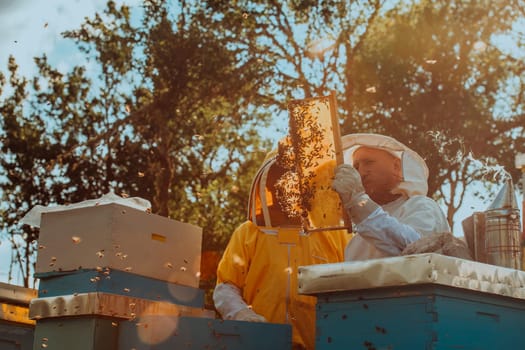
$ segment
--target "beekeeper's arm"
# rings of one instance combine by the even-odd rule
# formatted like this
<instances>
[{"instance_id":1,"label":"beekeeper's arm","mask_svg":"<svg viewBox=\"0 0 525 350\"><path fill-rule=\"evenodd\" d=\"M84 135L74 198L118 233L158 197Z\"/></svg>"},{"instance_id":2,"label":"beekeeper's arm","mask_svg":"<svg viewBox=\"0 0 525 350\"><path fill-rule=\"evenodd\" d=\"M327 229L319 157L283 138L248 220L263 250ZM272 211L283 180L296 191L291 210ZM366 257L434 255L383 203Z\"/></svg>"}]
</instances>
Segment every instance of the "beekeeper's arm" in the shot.
<instances>
[{"instance_id":1,"label":"beekeeper's arm","mask_svg":"<svg viewBox=\"0 0 525 350\"><path fill-rule=\"evenodd\" d=\"M243 224L234 232L218 266L217 273L217 284L213 293L214 306L224 319L257 322L267 322L264 317L254 312L247 304L242 296L242 291L240 286L244 285L246 275L250 267L251 257L253 254L250 240L252 225Z\"/></svg>"},{"instance_id":2,"label":"beekeeper's arm","mask_svg":"<svg viewBox=\"0 0 525 350\"><path fill-rule=\"evenodd\" d=\"M403 223L386 212L366 194L361 179L360 175L356 169L350 165L344 164L336 168L335 177L332 186L339 194L343 205L345 209L349 214L352 220L356 225L356 232L372 244L378 249L389 255L399 255L404 248L409 244L417 240L421 237L420 233L414 226Z\"/></svg>"}]
</instances>

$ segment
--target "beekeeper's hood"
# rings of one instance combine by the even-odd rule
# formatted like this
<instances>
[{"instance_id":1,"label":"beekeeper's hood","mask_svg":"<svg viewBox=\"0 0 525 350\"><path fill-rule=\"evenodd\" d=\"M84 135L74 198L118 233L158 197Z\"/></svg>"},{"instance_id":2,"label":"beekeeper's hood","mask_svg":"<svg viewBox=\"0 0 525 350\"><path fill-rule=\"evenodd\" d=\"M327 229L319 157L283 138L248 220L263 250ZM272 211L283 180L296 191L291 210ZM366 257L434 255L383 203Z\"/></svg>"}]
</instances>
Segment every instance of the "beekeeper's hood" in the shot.
<instances>
[{"instance_id":1,"label":"beekeeper's hood","mask_svg":"<svg viewBox=\"0 0 525 350\"><path fill-rule=\"evenodd\" d=\"M259 226L274 227L284 224L290 225L298 223L297 219L288 218L277 199L275 184L286 170L280 166L277 160L277 149L268 153L262 165L259 169L252 183L248 205L248 219Z\"/></svg>"},{"instance_id":2,"label":"beekeeper's hood","mask_svg":"<svg viewBox=\"0 0 525 350\"><path fill-rule=\"evenodd\" d=\"M352 159L353 154L359 147L364 146L384 150L390 153L401 160L402 180L397 188L392 191L394 193L401 193L405 194L409 197L416 195L426 195L428 190L428 168L425 162L417 153L398 141L390 137L378 134L370 134L361 133L357 134L349 134L342 137L342 145L344 157L344 162L348 164L353 164Z\"/></svg>"}]
</instances>

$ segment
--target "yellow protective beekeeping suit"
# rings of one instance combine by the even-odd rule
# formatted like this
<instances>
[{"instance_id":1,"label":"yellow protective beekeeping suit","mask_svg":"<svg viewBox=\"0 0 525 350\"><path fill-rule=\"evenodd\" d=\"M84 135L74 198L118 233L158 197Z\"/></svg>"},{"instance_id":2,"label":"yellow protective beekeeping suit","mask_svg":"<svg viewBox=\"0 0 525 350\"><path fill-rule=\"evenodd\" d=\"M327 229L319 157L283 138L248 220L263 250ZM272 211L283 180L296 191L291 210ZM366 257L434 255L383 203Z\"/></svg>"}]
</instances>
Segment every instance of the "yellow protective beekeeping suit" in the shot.
<instances>
[{"instance_id":1,"label":"yellow protective beekeeping suit","mask_svg":"<svg viewBox=\"0 0 525 350\"><path fill-rule=\"evenodd\" d=\"M297 277L298 267L307 265L340 262L344 260L344 250L349 238L347 230L317 231L304 234L299 226L275 225L277 215L270 207L275 201L265 195L271 191L265 183L268 176L268 170L272 165L272 159L261 169L252 186L249 215L252 219L241 224L234 232L218 266L217 275L217 284L228 283L237 287L241 292L242 298L256 313L265 317L270 322L292 324L293 343L300 344L307 349L315 349L315 297L298 294ZM319 216L326 219L326 213ZM330 177L325 181L331 181Z\"/></svg>"},{"instance_id":2,"label":"yellow protective beekeeping suit","mask_svg":"<svg viewBox=\"0 0 525 350\"><path fill-rule=\"evenodd\" d=\"M242 297L255 312L265 317L269 322L280 323L291 323L293 331L293 342L302 344L308 349L314 349L315 339L315 308L316 298L311 296L299 295L297 291L297 270L298 266L336 262L343 261L343 251L348 239L345 231L326 231L314 232L308 235L300 234L299 228L282 230L258 227L250 221L246 221L234 232L217 269L217 283L231 283L242 289Z\"/></svg>"}]
</instances>

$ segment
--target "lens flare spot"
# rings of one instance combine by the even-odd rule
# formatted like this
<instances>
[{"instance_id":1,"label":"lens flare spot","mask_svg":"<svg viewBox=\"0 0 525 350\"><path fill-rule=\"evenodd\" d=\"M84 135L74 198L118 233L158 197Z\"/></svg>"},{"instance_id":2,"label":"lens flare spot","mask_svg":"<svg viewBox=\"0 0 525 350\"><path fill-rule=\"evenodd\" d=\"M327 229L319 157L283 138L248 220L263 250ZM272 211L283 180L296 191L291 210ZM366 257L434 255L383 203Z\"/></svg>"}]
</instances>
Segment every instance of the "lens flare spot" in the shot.
<instances>
[{"instance_id":1,"label":"lens flare spot","mask_svg":"<svg viewBox=\"0 0 525 350\"><path fill-rule=\"evenodd\" d=\"M163 342L177 330L179 318L176 316L170 316L150 314L145 314L140 317L137 326L137 331L139 339L145 344L151 344L149 345L159 344Z\"/></svg>"}]
</instances>

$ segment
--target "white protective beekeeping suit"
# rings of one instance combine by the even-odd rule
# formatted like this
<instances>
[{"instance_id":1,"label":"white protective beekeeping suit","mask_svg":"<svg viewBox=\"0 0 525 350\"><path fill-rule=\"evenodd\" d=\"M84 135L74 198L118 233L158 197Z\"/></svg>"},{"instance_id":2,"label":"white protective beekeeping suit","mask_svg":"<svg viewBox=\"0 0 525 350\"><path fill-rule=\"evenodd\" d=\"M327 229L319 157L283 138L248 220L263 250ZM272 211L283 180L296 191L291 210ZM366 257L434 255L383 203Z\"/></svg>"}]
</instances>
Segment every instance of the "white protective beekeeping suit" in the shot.
<instances>
[{"instance_id":1,"label":"white protective beekeeping suit","mask_svg":"<svg viewBox=\"0 0 525 350\"><path fill-rule=\"evenodd\" d=\"M362 146L379 149L387 151L401 160L402 176L401 183L391 192L402 194L399 198L376 209L367 217L355 226L356 235L345 248L345 260L349 261L376 258L399 255L405 247L423 236L435 233L450 232L450 228L442 211L436 202L427 196L428 186L428 169L423 159L415 152L403 144L392 138L377 134L350 134L342 137L342 145L344 152L344 159L346 164L352 164L352 156L354 151Z\"/></svg>"}]
</instances>

